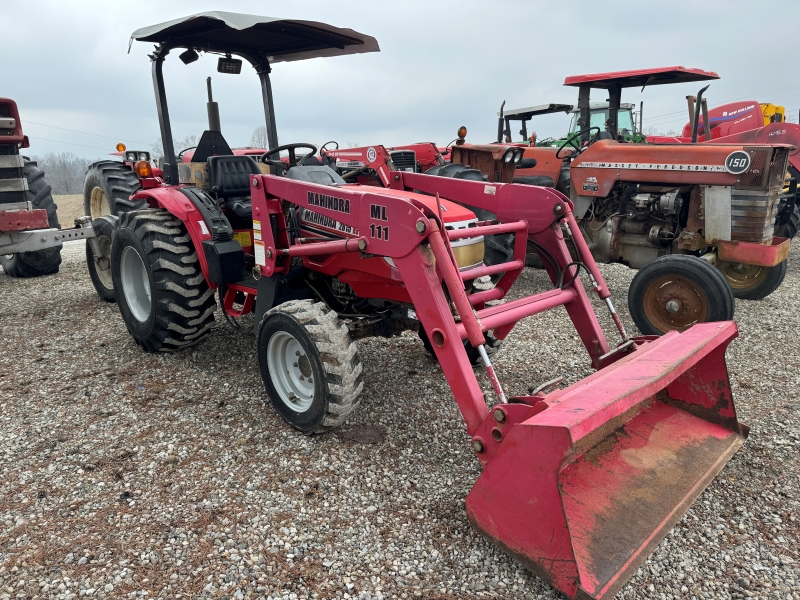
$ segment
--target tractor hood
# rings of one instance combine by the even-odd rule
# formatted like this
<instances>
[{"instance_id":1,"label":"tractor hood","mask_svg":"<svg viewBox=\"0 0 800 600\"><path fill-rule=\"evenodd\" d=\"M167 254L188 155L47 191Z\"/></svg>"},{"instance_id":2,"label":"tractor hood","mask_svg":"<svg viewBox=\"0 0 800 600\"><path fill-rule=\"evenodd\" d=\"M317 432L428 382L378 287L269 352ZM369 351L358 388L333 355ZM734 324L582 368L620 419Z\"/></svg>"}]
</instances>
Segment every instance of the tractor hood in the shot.
<instances>
[{"instance_id":1,"label":"tractor hood","mask_svg":"<svg viewBox=\"0 0 800 600\"><path fill-rule=\"evenodd\" d=\"M340 28L319 22L274 18L220 11L209 11L134 30L129 43L129 51L134 40L157 43L169 48L181 47L210 52L244 55L266 56L271 64L314 58L373 52L380 50L376 39L353 30Z\"/></svg>"}]
</instances>

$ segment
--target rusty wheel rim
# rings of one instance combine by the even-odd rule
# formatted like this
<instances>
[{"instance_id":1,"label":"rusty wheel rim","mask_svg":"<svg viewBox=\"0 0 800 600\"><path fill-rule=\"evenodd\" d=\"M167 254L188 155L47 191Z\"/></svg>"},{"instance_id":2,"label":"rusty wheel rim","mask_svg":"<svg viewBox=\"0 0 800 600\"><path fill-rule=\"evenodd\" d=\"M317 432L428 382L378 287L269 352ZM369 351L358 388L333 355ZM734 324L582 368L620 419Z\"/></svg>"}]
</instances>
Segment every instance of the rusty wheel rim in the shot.
<instances>
[{"instance_id":1,"label":"rusty wheel rim","mask_svg":"<svg viewBox=\"0 0 800 600\"><path fill-rule=\"evenodd\" d=\"M664 332L673 330L683 331L695 323L705 322L708 315L708 300L704 292L689 279L679 276L663 276L656 279L647 289L644 295L644 310L648 319L655 327Z\"/></svg>"},{"instance_id":2,"label":"rusty wheel rim","mask_svg":"<svg viewBox=\"0 0 800 600\"><path fill-rule=\"evenodd\" d=\"M731 288L740 290L749 289L758 286L767 274L769 268L756 265L752 265L740 263L735 263L719 261L716 267L723 273Z\"/></svg>"}]
</instances>

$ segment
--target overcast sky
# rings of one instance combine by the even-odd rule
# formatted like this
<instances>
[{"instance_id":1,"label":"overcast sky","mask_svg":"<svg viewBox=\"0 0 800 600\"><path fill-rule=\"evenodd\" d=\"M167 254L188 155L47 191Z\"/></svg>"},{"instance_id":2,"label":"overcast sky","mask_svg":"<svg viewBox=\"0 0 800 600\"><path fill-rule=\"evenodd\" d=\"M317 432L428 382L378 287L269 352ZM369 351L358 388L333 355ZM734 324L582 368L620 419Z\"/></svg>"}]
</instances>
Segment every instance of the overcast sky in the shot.
<instances>
[{"instance_id":1,"label":"overcast sky","mask_svg":"<svg viewBox=\"0 0 800 600\"><path fill-rule=\"evenodd\" d=\"M153 44L136 42L127 55L129 34L135 29L210 9L321 21L376 36L382 52L274 65L272 77L279 142L325 142L396 145L418 141L450 142L460 124L469 127L468 140L477 143L495 140L496 113L503 99L510 108L553 102L576 103L576 89L562 86L567 75L677 65L715 71L721 76L706 93L711 106L743 98L783 104L796 123L800 105L798 73L800 1L778 0L762 5L741 1L645 1L619 0L556 2L525 0L330 1L172 0L101 1L7 0L2 3L3 21L0 49L3 60L1 95L16 99L33 154L67 150L88 158L101 157L121 140L130 148L147 149L159 136L148 54ZM206 56L186 67L173 54L166 60L165 74L175 139L200 134L206 128L205 77L212 76L224 134L231 146L248 145L253 129L264 123L257 75L246 63L240 76L217 74L215 56ZM625 90L623 102L644 102L645 126L679 130L685 122L686 95L698 91L700 83ZM541 137L566 132L568 116L544 117L533 126ZM592 100L606 100L599 91Z\"/></svg>"}]
</instances>

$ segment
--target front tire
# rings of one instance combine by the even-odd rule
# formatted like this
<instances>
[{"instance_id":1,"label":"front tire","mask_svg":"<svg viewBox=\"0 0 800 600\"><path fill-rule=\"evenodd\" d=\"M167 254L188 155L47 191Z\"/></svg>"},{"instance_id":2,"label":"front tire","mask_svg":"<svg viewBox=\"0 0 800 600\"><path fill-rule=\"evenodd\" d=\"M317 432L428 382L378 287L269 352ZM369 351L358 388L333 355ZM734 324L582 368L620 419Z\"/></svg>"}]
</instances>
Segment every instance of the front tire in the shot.
<instances>
[{"instance_id":1,"label":"front tire","mask_svg":"<svg viewBox=\"0 0 800 600\"><path fill-rule=\"evenodd\" d=\"M208 335L213 324L216 307L214 292L208 285L200 268L198 256L183 223L166 211L159 209L150 209L124 213L114 237L111 251L112 279L118 305L127 329L142 348L150 352L175 350L196 344Z\"/></svg>"},{"instance_id":2,"label":"front tire","mask_svg":"<svg viewBox=\"0 0 800 600\"><path fill-rule=\"evenodd\" d=\"M637 273L632 282L628 294L628 305L633 321L644 335L661 335L671 330L682 331L697 323L732 320L736 303L731 289L721 272L705 260L693 256L680 254L662 257L648 264Z\"/></svg>"},{"instance_id":3,"label":"front tire","mask_svg":"<svg viewBox=\"0 0 800 600\"><path fill-rule=\"evenodd\" d=\"M717 261L717 267L723 274L732 290L734 297L742 299L757 300L765 298L777 289L783 281L787 272L788 260L784 261L773 267L766 267L721 261Z\"/></svg>"},{"instance_id":4,"label":"front tire","mask_svg":"<svg viewBox=\"0 0 800 600\"><path fill-rule=\"evenodd\" d=\"M0 265L9 276L16 277L33 277L57 273L61 262L61 248L48 248L41 250L5 256L0 255ZM28 199L34 209L43 209L47 211L49 228L60 228L57 213L57 206L52 198L51 186L46 183L44 177L44 172L39 169L36 162L23 159L23 174L28 184Z\"/></svg>"},{"instance_id":5,"label":"front tire","mask_svg":"<svg viewBox=\"0 0 800 600\"><path fill-rule=\"evenodd\" d=\"M101 252L100 256L95 256L91 245L87 240L86 247L87 266L92 283L100 298L108 302L115 302L115 296L111 266L111 250L114 233L119 224L119 218L112 215L107 215L91 222Z\"/></svg>"},{"instance_id":6,"label":"front tire","mask_svg":"<svg viewBox=\"0 0 800 600\"><path fill-rule=\"evenodd\" d=\"M260 325L258 337L258 352L261 376L272 405L284 420L297 429L308 434L328 431L344 423L359 405L358 397L363 388L361 359L356 344L351 340L347 326L339 321L336 313L321 303L310 300L295 300L278 305L267 312Z\"/></svg>"}]
</instances>

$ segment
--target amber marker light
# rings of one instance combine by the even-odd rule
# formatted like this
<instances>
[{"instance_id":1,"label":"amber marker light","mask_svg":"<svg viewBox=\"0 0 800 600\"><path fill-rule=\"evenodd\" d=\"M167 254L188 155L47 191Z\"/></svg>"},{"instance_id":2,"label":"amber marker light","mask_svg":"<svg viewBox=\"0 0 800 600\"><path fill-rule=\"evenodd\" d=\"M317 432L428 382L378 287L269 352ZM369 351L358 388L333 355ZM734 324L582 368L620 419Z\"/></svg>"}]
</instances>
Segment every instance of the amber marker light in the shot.
<instances>
[{"instance_id":1,"label":"amber marker light","mask_svg":"<svg viewBox=\"0 0 800 600\"><path fill-rule=\"evenodd\" d=\"M139 177L144 178L152 177L153 173L152 168L149 162L145 161L140 161L135 164L134 170Z\"/></svg>"},{"instance_id":2,"label":"amber marker light","mask_svg":"<svg viewBox=\"0 0 800 600\"><path fill-rule=\"evenodd\" d=\"M118 143L116 146L116 150L119 152L124 152L126 149L126 145L122 143Z\"/></svg>"}]
</instances>

